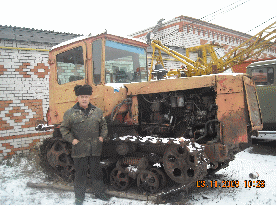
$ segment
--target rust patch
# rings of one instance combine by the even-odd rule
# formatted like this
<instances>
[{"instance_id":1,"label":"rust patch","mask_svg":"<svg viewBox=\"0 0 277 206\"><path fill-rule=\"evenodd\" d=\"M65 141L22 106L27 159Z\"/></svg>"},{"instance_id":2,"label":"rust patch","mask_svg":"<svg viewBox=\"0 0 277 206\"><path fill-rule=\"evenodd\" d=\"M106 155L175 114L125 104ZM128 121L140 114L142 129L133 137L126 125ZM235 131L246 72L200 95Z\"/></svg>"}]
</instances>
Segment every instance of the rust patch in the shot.
<instances>
[{"instance_id":1,"label":"rust patch","mask_svg":"<svg viewBox=\"0 0 277 206\"><path fill-rule=\"evenodd\" d=\"M248 118L246 106L244 99L244 92L238 93L221 93L217 95L216 103L218 106L218 111L217 115L218 119L222 124L222 136L221 138L223 143L228 145L231 147L236 147L239 143L244 142L248 142L247 135L247 126ZM226 90L230 91L230 87Z\"/></svg>"},{"instance_id":2,"label":"rust patch","mask_svg":"<svg viewBox=\"0 0 277 206\"><path fill-rule=\"evenodd\" d=\"M217 77L216 75L217 85L217 92L218 94L227 93L225 94L230 93L243 92L243 87L242 76L244 75L235 75L237 76L229 75L218 75Z\"/></svg>"},{"instance_id":3,"label":"rust patch","mask_svg":"<svg viewBox=\"0 0 277 206\"><path fill-rule=\"evenodd\" d=\"M218 143L219 144L205 145L205 150L204 150L206 154L212 163L213 162L222 162L226 159L228 152L228 150L226 146Z\"/></svg>"},{"instance_id":4,"label":"rust patch","mask_svg":"<svg viewBox=\"0 0 277 206\"><path fill-rule=\"evenodd\" d=\"M221 118L221 122L223 123L223 143L229 145L233 147L237 146L240 143L246 143L248 142L247 133L247 124L246 113L244 109L234 112L230 111L229 113L225 115Z\"/></svg>"}]
</instances>

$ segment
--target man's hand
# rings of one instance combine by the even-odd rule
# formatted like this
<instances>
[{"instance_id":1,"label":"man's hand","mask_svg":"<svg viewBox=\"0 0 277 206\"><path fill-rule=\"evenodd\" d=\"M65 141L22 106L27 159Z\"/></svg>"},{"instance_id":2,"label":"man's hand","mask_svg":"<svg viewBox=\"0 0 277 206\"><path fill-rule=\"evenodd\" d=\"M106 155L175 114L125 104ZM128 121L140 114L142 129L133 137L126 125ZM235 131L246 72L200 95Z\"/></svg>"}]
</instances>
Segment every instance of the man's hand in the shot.
<instances>
[{"instance_id":1,"label":"man's hand","mask_svg":"<svg viewBox=\"0 0 277 206\"><path fill-rule=\"evenodd\" d=\"M72 141L73 146L74 145L75 145L79 143L79 140L75 139Z\"/></svg>"},{"instance_id":2,"label":"man's hand","mask_svg":"<svg viewBox=\"0 0 277 206\"><path fill-rule=\"evenodd\" d=\"M103 137L99 137L99 141L102 142L103 142Z\"/></svg>"}]
</instances>

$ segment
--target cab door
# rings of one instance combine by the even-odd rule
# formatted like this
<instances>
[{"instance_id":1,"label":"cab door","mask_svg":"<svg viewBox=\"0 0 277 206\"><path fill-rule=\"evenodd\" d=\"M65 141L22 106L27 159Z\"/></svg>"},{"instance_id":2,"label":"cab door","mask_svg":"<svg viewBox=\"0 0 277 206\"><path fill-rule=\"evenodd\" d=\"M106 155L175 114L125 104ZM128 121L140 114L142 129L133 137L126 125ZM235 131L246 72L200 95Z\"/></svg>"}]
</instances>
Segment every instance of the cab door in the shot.
<instances>
[{"instance_id":1,"label":"cab door","mask_svg":"<svg viewBox=\"0 0 277 206\"><path fill-rule=\"evenodd\" d=\"M76 102L76 98L74 88L77 84L80 85L84 85L87 81L86 56L86 44L82 40L71 45L66 47L62 47L61 49L50 52L49 58L50 66L50 82L49 95L50 103L49 101L51 122L53 124L58 124L62 122L64 112L73 106Z\"/></svg>"}]
</instances>

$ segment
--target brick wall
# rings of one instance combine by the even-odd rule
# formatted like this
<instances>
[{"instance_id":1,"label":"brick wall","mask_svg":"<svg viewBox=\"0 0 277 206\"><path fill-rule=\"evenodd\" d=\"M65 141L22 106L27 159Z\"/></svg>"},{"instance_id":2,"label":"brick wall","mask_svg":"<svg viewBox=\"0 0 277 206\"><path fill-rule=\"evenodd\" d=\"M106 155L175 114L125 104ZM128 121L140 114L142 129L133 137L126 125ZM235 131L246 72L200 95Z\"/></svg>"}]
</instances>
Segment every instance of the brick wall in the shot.
<instances>
[{"instance_id":1,"label":"brick wall","mask_svg":"<svg viewBox=\"0 0 277 206\"><path fill-rule=\"evenodd\" d=\"M0 39L0 160L14 154L28 152L28 150L43 139L50 136L52 132L41 132L35 131L36 121L45 119L49 103L49 78L48 51L43 51L51 49L52 45L47 43L39 43Z\"/></svg>"}]
</instances>

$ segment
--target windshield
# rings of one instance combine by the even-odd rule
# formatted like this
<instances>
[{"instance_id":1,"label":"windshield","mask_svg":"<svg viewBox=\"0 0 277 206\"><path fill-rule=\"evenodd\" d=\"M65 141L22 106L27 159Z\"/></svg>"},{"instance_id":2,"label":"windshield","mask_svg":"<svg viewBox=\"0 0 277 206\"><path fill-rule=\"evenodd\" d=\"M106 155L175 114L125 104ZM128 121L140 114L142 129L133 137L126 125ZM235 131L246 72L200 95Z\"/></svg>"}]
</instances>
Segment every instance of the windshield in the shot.
<instances>
[{"instance_id":1,"label":"windshield","mask_svg":"<svg viewBox=\"0 0 277 206\"><path fill-rule=\"evenodd\" d=\"M144 49L137 47L124 44L112 41L107 40L105 50L105 77L106 83L125 83L136 82L147 81L146 53Z\"/></svg>"}]
</instances>

